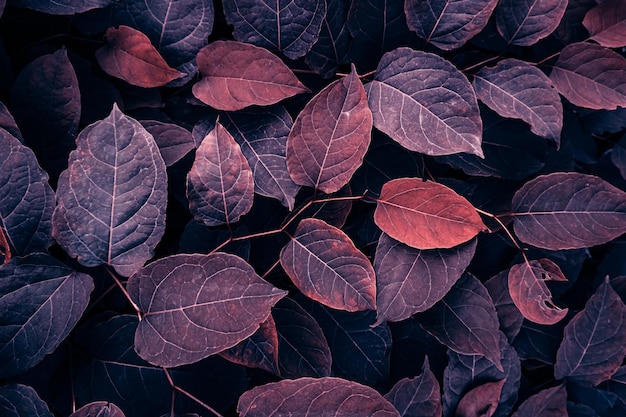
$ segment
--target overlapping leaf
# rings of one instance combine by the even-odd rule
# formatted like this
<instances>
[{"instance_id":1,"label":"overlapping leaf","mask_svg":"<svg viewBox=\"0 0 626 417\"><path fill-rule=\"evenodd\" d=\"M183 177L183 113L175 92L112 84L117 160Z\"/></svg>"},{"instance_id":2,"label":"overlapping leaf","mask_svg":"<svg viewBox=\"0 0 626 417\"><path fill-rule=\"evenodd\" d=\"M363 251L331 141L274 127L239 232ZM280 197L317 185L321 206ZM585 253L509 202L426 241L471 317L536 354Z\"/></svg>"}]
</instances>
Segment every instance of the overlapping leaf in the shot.
<instances>
[{"instance_id":1,"label":"overlapping leaf","mask_svg":"<svg viewBox=\"0 0 626 417\"><path fill-rule=\"evenodd\" d=\"M311 49L305 56L305 61L310 68L318 73L324 78L329 78L335 75L337 69L346 59L350 42L350 34L347 27L347 20L350 3L345 0L329 0L326 2L327 12L323 21L318 40Z\"/></svg>"},{"instance_id":2,"label":"overlapping leaf","mask_svg":"<svg viewBox=\"0 0 626 417\"><path fill-rule=\"evenodd\" d=\"M66 0L62 1L48 0L11 0L11 5L17 7L22 7L27 8L41 12L56 15L72 15L85 12L90 10L108 7L112 2L112 0Z\"/></svg>"},{"instance_id":3,"label":"overlapping leaf","mask_svg":"<svg viewBox=\"0 0 626 417\"><path fill-rule=\"evenodd\" d=\"M508 276L509 270L507 269L499 273L487 280L484 284L494 302L500 325L500 329L504 332L510 343L514 339L519 332L524 321L524 317L514 303L509 293L508 280Z\"/></svg>"},{"instance_id":4,"label":"overlapping leaf","mask_svg":"<svg viewBox=\"0 0 626 417\"><path fill-rule=\"evenodd\" d=\"M422 373L418 376L414 378L404 378L396 383L388 393L383 397L393 404L403 417L438 417L442 415L442 410L439 384L435 376L430 369L429 364L428 357L426 357L422 368Z\"/></svg>"},{"instance_id":5,"label":"overlapping leaf","mask_svg":"<svg viewBox=\"0 0 626 417\"><path fill-rule=\"evenodd\" d=\"M85 405L74 412L68 417L125 417L125 414L114 404L109 402L103 401L97 401Z\"/></svg>"},{"instance_id":6,"label":"overlapping leaf","mask_svg":"<svg viewBox=\"0 0 626 417\"><path fill-rule=\"evenodd\" d=\"M626 9L623 0L607 0L587 12L583 20L583 24L588 31L591 39L606 47L613 48L618 48L626 46Z\"/></svg>"},{"instance_id":7,"label":"overlapping leaf","mask_svg":"<svg viewBox=\"0 0 626 417\"><path fill-rule=\"evenodd\" d=\"M504 39L513 44L525 46L532 45L552 33L558 26L564 14L569 0L533 0L526 2L521 2L513 0L501 0L496 10L496 21L498 30Z\"/></svg>"},{"instance_id":8,"label":"overlapping leaf","mask_svg":"<svg viewBox=\"0 0 626 417\"><path fill-rule=\"evenodd\" d=\"M275 374L279 376L278 361L279 341L275 322L271 314L265 321L261 323L259 328L253 335L234 346L221 352L220 355L228 360L245 366L262 369Z\"/></svg>"},{"instance_id":9,"label":"overlapping leaf","mask_svg":"<svg viewBox=\"0 0 626 417\"><path fill-rule=\"evenodd\" d=\"M135 272L151 257L164 232L167 185L165 165L153 137L135 120L125 115L115 106L108 117L85 128L76 139L77 149L71 153L68 169L61 174L57 190L57 205L53 214L53 235L58 243L84 266L110 265L121 275L128 276Z\"/></svg>"},{"instance_id":10,"label":"overlapping leaf","mask_svg":"<svg viewBox=\"0 0 626 417\"><path fill-rule=\"evenodd\" d=\"M8 132L20 141L20 143L25 144L20 130L15 120L12 115L4 104L0 102L0 127Z\"/></svg>"},{"instance_id":11,"label":"overlapping leaf","mask_svg":"<svg viewBox=\"0 0 626 417\"><path fill-rule=\"evenodd\" d=\"M500 400L501 391L506 380L505 379L494 382L488 382L473 388L464 395L458 405L455 414L456 417L470 417L479 416L492 417L496 411Z\"/></svg>"},{"instance_id":12,"label":"overlapping leaf","mask_svg":"<svg viewBox=\"0 0 626 417\"><path fill-rule=\"evenodd\" d=\"M140 122L145 129L153 136L158 146L166 166L171 166L182 158L188 153L195 148L195 145L191 133L182 127L175 124L162 122L155 120L145 120Z\"/></svg>"},{"instance_id":13,"label":"overlapping leaf","mask_svg":"<svg viewBox=\"0 0 626 417\"><path fill-rule=\"evenodd\" d=\"M541 415L547 417L560 417L567 415L566 406L566 401L567 393L564 385L560 385L552 388L545 389L525 400L511 417L532 417Z\"/></svg>"},{"instance_id":14,"label":"overlapping leaf","mask_svg":"<svg viewBox=\"0 0 626 417\"><path fill-rule=\"evenodd\" d=\"M583 248L609 242L626 232L626 193L598 177L577 173L562 173L558 172L538 177L526 183L515 195L512 202L512 210L514 214L514 230L519 239L528 244L546 249L554 250Z\"/></svg>"},{"instance_id":15,"label":"overlapping leaf","mask_svg":"<svg viewBox=\"0 0 626 417\"><path fill-rule=\"evenodd\" d=\"M0 413L6 417L21 417L25 416L34 417L53 417L53 415L49 410L45 402L39 397L34 389L28 386L16 383L5 385L0 387Z\"/></svg>"},{"instance_id":16,"label":"overlapping leaf","mask_svg":"<svg viewBox=\"0 0 626 417\"><path fill-rule=\"evenodd\" d=\"M374 81L365 85L369 104L373 114L374 126L408 149L430 155L444 155L462 152L472 153L482 157L481 142L482 125L475 93L466 77L450 63L437 55L408 48L399 48L384 55L379 63Z\"/></svg>"}]
</instances>

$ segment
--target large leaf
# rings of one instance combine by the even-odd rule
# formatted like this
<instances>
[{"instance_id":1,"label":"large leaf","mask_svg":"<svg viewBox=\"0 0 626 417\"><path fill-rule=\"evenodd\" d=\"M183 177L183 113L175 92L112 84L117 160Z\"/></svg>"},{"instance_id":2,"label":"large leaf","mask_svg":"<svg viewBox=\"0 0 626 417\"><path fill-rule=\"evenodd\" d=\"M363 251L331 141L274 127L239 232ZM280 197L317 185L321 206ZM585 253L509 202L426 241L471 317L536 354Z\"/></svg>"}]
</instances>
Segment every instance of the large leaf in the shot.
<instances>
[{"instance_id":1,"label":"large leaf","mask_svg":"<svg viewBox=\"0 0 626 417\"><path fill-rule=\"evenodd\" d=\"M552 250L583 248L609 242L626 232L626 193L598 177L574 172L570 173L554 173L538 177L524 185L515 195L512 202L512 211L514 215L514 229L517 237L525 243L542 248Z\"/></svg>"},{"instance_id":2,"label":"large leaf","mask_svg":"<svg viewBox=\"0 0 626 417\"><path fill-rule=\"evenodd\" d=\"M532 45L552 33L558 26L564 14L569 0L534 0L521 2L514 0L501 0L496 10L496 21L498 30L502 37L510 43L517 45L525 46Z\"/></svg>"},{"instance_id":3,"label":"large leaf","mask_svg":"<svg viewBox=\"0 0 626 417\"><path fill-rule=\"evenodd\" d=\"M115 404L105 401L97 401L85 405L74 412L68 417L125 417L125 414Z\"/></svg>"},{"instance_id":4,"label":"large leaf","mask_svg":"<svg viewBox=\"0 0 626 417\"><path fill-rule=\"evenodd\" d=\"M143 268L129 279L127 289L131 297L143 313L135 335L135 349L142 358L151 363L161 366L171 367L195 362L233 346L252 335L267 318L272 305L287 294L262 280L247 263L237 256L223 253L217 253L210 255L175 255L160 259Z\"/></svg>"},{"instance_id":5,"label":"large leaf","mask_svg":"<svg viewBox=\"0 0 626 417\"><path fill-rule=\"evenodd\" d=\"M55 0L11 0L10 2L11 6L27 8L41 12L56 15L71 15L80 13L99 8L104 8L110 5L114 0L65 0L61 1Z\"/></svg>"},{"instance_id":6,"label":"large leaf","mask_svg":"<svg viewBox=\"0 0 626 417\"><path fill-rule=\"evenodd\" d=\"M215 127L203 140L196 153L194 163L187 177L187 195L189 202L189 208L195 219L209 226L214 226L236 222L251 209L254 195L254 183L250 167L239 146L229 132L218 122Z\"/></svg>"},{"instance_id":7,"label":"large leaf","mask_svg":"<svg viewBox=\"0 0 626 417\"><path fill-rule=\"evenodd\" d=\"M432 0L428 1L414 0L407 0L405 4L405 11L409 28L414 31L423 39L444 50L449 50L461 47L468 41L484 29L497 3L497 0L481 0L477 1L467 0Z\"/></svg>"},{"instance_id":8,"label":"large leaf","mask_svg":"<svg viewBox=\"0 0 626 417\"><path fill-rule=\"evenodd\" d=\"M342 231L320 220L309 218L301 221L292 239L280 252L280 263L293 282L303 294L312 299L332 308L348 311L360 311L368 309L375 309L376 286L374 270L369 260L355 246L348 236Z\"/></svg>"},{"instance_id":9,"label":"large leaf","mask_svg":"<svg viewBox=\"0 0 626 417\"><path fill-rule=\"evenodd\" d=\"M626 332L624 327L626 319L626 306L611 286L607 277L582 309L565 327L563 340L557 352L557 358L553 375L558 379L566 377L585 384L597 385L601 382L609 379L621 365L626 353Z\"/></svg>"},{"instance_id":10,"label":"large leaf","mask_svg":"<svg viewBox=\"0 0 626 417\"><path fill-rule=\"evenodd\" d=\"M76 139L77 149L70 154L69 168L60 175L57 191L57 205L53 214L53 235L58 243L84 266L110 265L121 275L128 276L138 270L151 257L164 232L167 185L165 165L153 137L135 120L123 114L115 104L108 117L85 128Z\"/></svg>"},{"instance_id":11,"label":"large leaf","mask_svg":"<svg viewBox=\"0 0 626 417\"><path fill-rule=\"evenodd\" d=\"M378 65L375 80L365 85L369 104L373 114L374 126L408 149L430 155L444 155L462 152L472 153L482 157L481 142L482 124L476 97L474 91L466 77L449 62L434 54L406 48L399 48L384 55Z\"/></svg>"},{"instance_id":12,"label":"large leaf","mask_svg":"<svg viewBox=\"0 0 626 417\"><path fill-rule=\"evenodd\" d=\"M618 48L626 46L626 8L623 0L607 0L587 12L583 20L583 24L588 31L591 39L606 47L613 48Z\"/></svg>"},{"instance_id":13,"label":"large leaf","mask_svg":"<svg viewBox=\"0 0 626 417\"><path fill-rule=\"evenodd\" d=\"M464 198L446 186L430 181L425 182L419 178L401 178L390 181L383 186L374 215L374 222L389 236L412 247L424 250L428 249L451 248L472 239L485 227L474 207Z\"/></svg>"},{"instance_id":14,"label":"large leaf","mask_svg":"<svg viewBox=\"0 0 626 417\"><path fill-rule=\"evenodd\" d=\"M347 57L350 40L350 34L347 27L347 20L350 2L346 0L326 0L327 12L323 21L318 41L313 46L309 52L305 55L305 61L310 68L321 75L324 78L330 78L335 74L340 64L344 63Z\"/></svg>"},{"instance_id":15,"label":"large leaf","mask_svg":"<svg viewBox=\"0 0 626 417\"><path fill-rule=\"evenodd\" d=\"M326 13L326 0L294 1L242 0L224 1L224 12L228 23L234 26L234 36L236 40L254 44L269 49L278 50L288 58L295 59L302 57L309 51L318 38L322 23Z\"/></svg>"},{"instance_id":16,"label":"large leaf","mask_svg":"<svg viewBox=\"0 0 626 417\"><path fill-rule=\"evenodd\" d=\"M203 78L193 86L193 95L204 103L219 110L234 111L253 105L268 106L291 96L309 91L296 77L291 70L279 58L263 48L248 44L234 41L216 41L201 49L197 57L198 66Z\"/></svg>"},{"instance_id":17,"label":"large leaf","mask_svg":"<svg viewBox=\"0 0 626 417\"><path fill-rule=\"evenodd\" d=\"M532 132L560 144L560 138L563 121L563 110L559 95L553 88L550 80L545 74L535 67L523 61L511 58L500 61L494 68L483 67L474 77L473 85L479 99L503 117L519 118L530 124Z\"/></svg>"},{"instance_id":18,"label":"large leaf","mask_svg":"<svg viewBox=\"0 0 626 417\"><path fill-rule=\"evenodd\" d=\"M284 380L259 386L243 394L240 398L237 407L240 417L267 417L287 415L298 415L302 417L324 416L329 417L349 416L376 417L400 417L398 411L374 389L357 383L334 377L322 378L301 378L293 380Z\"/></svg>"},{"instance_id":19,"label":"large leaf","mask_svg":"<svg viewBox=\"0 0 626 417\"><path fill-rule=\"evenodd\" d=\"M592 109L598 109L615 110L618 106L626 108L626 58L607 48L591 43L581 42L568 45L563 49L550 74L550 78L553 84L564 97L575 105Z\"/></svg>"},{"instance_id":20,"label":"large leaf","mask_svg":"<svg viewBox=\"0 0 626 417\"><path fill-rule=\"evenodd\" d=\"M8 384L0 387L0 414L4 417L53 417L46 404L37 394L33 388L20 384Z\"/></svg>"},{"instance_id":21,"label":"large leaf","mask_svg":"<svg viewBox=\"0 0 626 417\"><path fill-rule=\"evenodd\" d=\"M423 364L421 375L410 379L404 378L398 381L384 397L394 405L402 417L440 417L442 414L442 408L440 396L440 386L435 376L430 369L429 364L428 357L426 357Z\"/></svg>"},{"instance_id":22,"label":"large leaf","mask_svg":"<svg viewBox=\"0 0 626 417\"><path fill-rule=\"evenodd\" d=\"M12 258L10 262L0 267L0 364L0 378L16 375L32 367L42 360L44 356L54 351L70 332L79 320L89 301L89 296L94 287L93 280L88 275L76 272L48 255L34 254L23 258Z\"/></svg>"},{"instance_id":23,"label":"large leaf","mask_svg":"<svg viewBox=\"0 0 626 417\"><path fill-rule=\"evenodd\" d=\"M297 184L313 187L329 194L335 192L348 183L353 174L361 165L370 143L372 124L372 114L368 106L365 91L353 65L349 75L330 84L312 99L299 114L289 135L287 143L287 164L291 177Z\"/></svg>"},{"instance_id":24,"label":"large leaf","mask_svg":"<svg viewBox=\"0 0 626 417\"><path fill-rule=\"evenodd\" d=\"M552 388L545 389L525 400L511 417L533 417L537 416L548 417L562 417L567 415L566 406L567 393L564 385L560 385Z\"/></svg>"},{"instance_id":25,"label":"large leaf","mask_svg":"<svg viewBox=\"0 0 626 417\"><path fill-rule=\"evenodd\" d=\"M449 291L465 270L472 259L476 248L476 239L451 249L418 250L401 243L383 233L378 242L374 265L377 277L377 297L376 301L377 319L375 324L379 324L385 321L398 321L403 320L418 312L426 311L442 298Z\"/></svg>"}]
</instances>

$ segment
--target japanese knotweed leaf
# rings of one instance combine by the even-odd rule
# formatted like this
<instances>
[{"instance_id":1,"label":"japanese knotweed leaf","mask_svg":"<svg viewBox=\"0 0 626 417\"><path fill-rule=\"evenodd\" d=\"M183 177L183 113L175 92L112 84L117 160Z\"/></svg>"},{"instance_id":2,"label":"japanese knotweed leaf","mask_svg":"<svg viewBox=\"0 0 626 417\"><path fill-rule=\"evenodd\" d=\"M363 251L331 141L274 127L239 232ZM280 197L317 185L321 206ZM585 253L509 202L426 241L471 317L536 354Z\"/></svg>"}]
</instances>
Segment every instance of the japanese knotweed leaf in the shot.
<instances>
[{"instance_id":1,"label":"japanese knotweed leaf","mask_svg":"<svg viewBox=\"0 0 626 417\"><path fill-rule=\"evenodd\" d=\"M442 408L440 392L440 387L437 379L430 369L428 357L426 355L423 365L421 374L413 378L404 378L395 383L391 390L383 397L391 402L403 417L440 417L442 414Z\"/></svg>"},{"instance_id":2,"label":"japanese knotweed leaf","mask_svg":"<svg viewBox=\"0 0 626 417\"><path fill-rule=\"evenodd\" d=\"M153 136L158 146L165 163L169 167L174 164L195 148L195 144L191 132L182 127L172 123L168 123L155 120L141 120L140 122L145 129Z\"/></svg>"},{"instance_id":3,"label":"japanese knotweed leaf","mask_svg":"<svg viewBox=\"0 0 626 417\"><path fill-rule=\"evenodd\" d=\"M548 417L562 417L567 415L566 407L567 397L566 388L564 384L543 390L525 400L511 417L533 417L537 416Z\"/></svg>"},{"instance_id":4,"label":"japanese knotweed leaf","mask_svg":"<svg viewBox=\"0 0 626 417\"><path fill-rule=\"evenodd\" d=\"M502 389L507 379L503 379L495 382L487 382L473 388L464 395L459 402L456 409L455 417L472 417L477 416L492 417L496 411L499 404Z\"/></svg>"},{"instance_id":5,"label":"japanese knotweed leaf","mask_svg":"<svg viewBox=\"0 0 626 417\"><path fill-rule=\"evenodd\" d=\"M120 275L129 276L142 267L145 262L153 256L154 250L164 233L167 195L167 178L165 165L153 137L135 120L123 114L115 103L108 117L86 127L76 138L77 149L70 154L69 167L60 176L56 195L57 205L53 214L53 236L69 255L76 258L83 266L111 265Z\"/></svg>"},{"instance_id":6,"label":"japanese knotweed leaf","mask_svg":"<svg viewBox=\"0 0 626 417\"><path fill-rule=\"evenodd\" d=\"M514 0L501 0L496 10L496 22L498 30L502 37L510 43L515 45L526 46L532 45L544 38L554 31L559 24L564 14L569 0L533 0L521 2Z\"/></svg>"},{"instance_id":7,"label":"japanese knotweed leaf","mask_svg":"<svg viewBox=\"0 0 626 417\"><path fill-rule=\"evenodd\" d=\"M95 401L97 402L92 402L83 406L70 415L69 417L125 417L125 414L115 404L105 401Z\"/></svg>"},{"instance_id":8,"label":"japanese knotweed leaf","mask_svg":"<svg viewBox=\"0 0 626 417\"><path fill-rule=\"evenodd\" d=\"M607 0L587 12L582 22L589 33L591 39L606 47L613 48L618 48L626 46L626 6L622 0Z\"/></svg>"},{"instance_id":9,"label":"japanese knotweed leaf","mask_svg":"<svg viewBox=\"0 0 626 417\"><path fill-rule=\"evenodd\" d=\"M47 404L40 398L35 390L29 386L14 383L6 385L0 387L0 414L4 417L53 417L53 415L49 410Z\"/></svg>"},{"instance_id":10,"label":"japanese knotweed leaf","mask_svg":"<svg viewBox=\"0 0 626 417\"><path fill-rule=\"evenodd\" d=\"M141 358L155 365L167 367L178 366L195 362L234 346L254 333L270 314L270 308L287 293L272 286L260 278L250 265L237 256L224 253L216 253L209 255L173 255L153 262L130 277L127 286L128 292L143 314L135 335L135 349Z\"/></svg>"},{"instance_id":11,"label":"japanese knotweed leaf","mask_svg":"<svg viewBox=\"0 0 626 417\"><path fill-rule=\"evenodd\" d=\"M7 264L0 266L0 365L0 379L21 373L31 368L56 349L75 326L88 304L90 294L94 287L93 281L90 276L75 271L46 254L39 253L21 257L14 257Z\"/></svg>"},{"instance_id":12,"label":"japanese knotweed leaf","mask_svg":"<svg viewBox=\"0 0 626 417\"><path fill-rule=\"evenodd\" d=\"M252 368L259 368L279 376L278 363L278 357L279 339L275 321L270 314L267 319L261 323L259 329L251 336L243 340L233 347L220 352L220 356L234 363L240 364Z\"/></svg>"}]
</instances>

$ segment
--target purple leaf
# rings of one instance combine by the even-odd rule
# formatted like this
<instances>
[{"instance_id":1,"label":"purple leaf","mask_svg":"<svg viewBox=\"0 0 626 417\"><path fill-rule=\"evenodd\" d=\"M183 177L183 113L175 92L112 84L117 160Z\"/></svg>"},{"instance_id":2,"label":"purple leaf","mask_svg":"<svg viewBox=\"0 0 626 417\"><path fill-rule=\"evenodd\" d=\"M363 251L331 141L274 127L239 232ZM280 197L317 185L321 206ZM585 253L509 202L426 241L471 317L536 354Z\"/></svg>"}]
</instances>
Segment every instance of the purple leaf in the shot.
<instances>
[{"instance_id":1,"label":"purple leaf","mask_svg":"<svg viewBox=\"0 0 626 417\"><path fill-rule=\"evenodd\" d=\"M465 0L430 0L426 1L414 0L407 0L405 4L405 12L409 28L414 31L422 38L443 50L452 50L460 47L484 29L497 3L497 0L481 0L477 1Z\"/></svg>"},{"instance_id":2,"label":"purple leaf","mask_svg":"<svg viewBox=\"0 0 626 417\"><path fill-rule=\"evenodd\" d=\"M378 242L374 265L377 277L377 298L376 302L377 318L375 325L387 321L398 321L403 320L416 313L428 310L447 293L461 276L472 259L476 248L476 239L450 249L441 249L421 250L410 247L395 240L383 233Z\"/></svg>"},{"instance_id":3,"label":"purple leaf","mask_svg":"<svg viewBox=\"0 0 626 417\"><path fill-rule=\"evenodd\" d=\"M165 165L153 137L135 120L123 114L114 103L111 114L106 118L86 127L76 139L77 149L70 154L69 168L60 175L57 191L57 205L53 214L53 236L69 255L76 258L84 266L110 265L121 275L128 276L135 272L151 257L164 232L167 185Z\"/></svg>"},{"instance_id":4,"label":"purple leaf","mask_svg":"<svg viewBox=\"0 0 626 417\"><path fill-rule=\"evenodd\" d=\"M144 360L159 366L171 367L195 362L233 346L255 333L261 323L267 319L271 307L287 293L263 281L246 262L234 255L222 253L216 253L211 255L175 255L163 258L148 265L129 278L127 286L128 293L143 313L135 335L135 350Z\"/></svg>"},{"instance_id":5,"label":"purple leaf","mask_svg":"<svg viewBox=\"0 0 626 417\"><path fill-rule=\"evenodd\" d=\"M195 148L195 145L191 133L187 130L175 124L162 122L154 120L143 120L139 123L153 136L158 146L166 166L171 166Z\"/></svg>"},{"instance_id":6,"label":"purple leaf","mask_svg":"<svg viewBox=\"0 0 626 417\"><path fill-rule=\"evenodd\" d=\"M300 222L294 236L286 246L280 252L280 263L293 282L304 295L329 307L352 312L375 308L376 287L374 270L369 260L355 246L348 236L342 231L320 220L309 218Z\"/></svg>"},{"instance_id":7,"label":"purple leaf","mask_svg":"<svg viewBox=\"0 0 626 417\"><path fill-rule=\"evenodd\" d=\"M582 23L588 31L591 39L606 47L613 48L618 48L626 46L626 8L623 0L607 0L587 12Z\"/></svg>"},{"instance_id":8,"label":"purple leaf","mask_svg":"<svg viewBox=\"0 0 626 417\"><path fill-rule=\"evenodd\" d=\"M17 124L8 109L4 104L0 102L0 127L10 133L14 137L18 139L24 145L24 140Z\"/></svg>"},{"instance_id":9,"label":"purple leaf","mask_svg":"<svg viewBox=\"0 0 626 417\"><path fill-rule=\"evenodd\" d=\"M375 80L365 85L369 104L373 114L374 126L408 149L430 155L446 155L461 152L472 153L482 157L481 142L482 124L475 93L467 78L450 63L437 55L407 48L399 48L384 55L378 65Z\"/></svg>"},{"instance_id":10,"label":"purple leaf","mask_svg":"<svg viewBox=\"0 0 626 417\"><path fill-rule=\"evenodd\" d=\"M495 16L498 30L502 37L511 44L523 46L527 46L532 45L549 35L557 28L564 14L569 0L533 0L525 2L521 2L513 0L501 0L498 5Z\"/></svg>"},{"instance_id":11,"label":"purple leaf","mask_svg":"<svg viewBox=\"0 0 626 417\"><path fill-rule=\"evenodd\" d=\"M224 12L228 23L234 26L234 36L237 41L251 43L265 48L279 51L288 58L294 60L303 56L309 51L318 38L323 20L326 15L326 2L322 0L314 0L303 2L272 2L268 0L233 0L224 2Z\"/></svg>"},{"instance_id":12,"label":"purple leaf","mask_svg":"<svg viewBox=\"0 0 626 417\"><path fill-rule=\"evenodd\" d=\"M426 357L422 368L422 372L420 376L413 378L404 378L396 383L393 388L383 397L393 404L402 417L441 417L442 413L442 408L440 396L440 388L439 383L430 369L428 361L428 357Z\"/></svg>"},{"instance_id":13,"label":"purple leaf","mask_svg":"<svg viewBox=\"0 0 626 417\"><path fill-rule=\"evenodd\" d=\"M37 394L33 388L20 384L8 384L0 387L0 414L6 417L53 417L46 404Z\"/></svg>"},{"instance_id":14,"label":"purple leaf","mask_svg":"<svg viewBox=\"0 0 626 417\"><path fill-rule=\"evenodd\" d=\"M357 383L334 377L322 378L301 378L293 380L284 380L259 386L244 393L240 398L236 409L241 417L267 417L298 414L302 417L324 416L329 417L349 416L396 417L401 416L396 409L374 389Z\"/></svg>"},{"instance_id":15,"label":"purple leaf","mask_svg":"<svg viewBox=\"0 0 626 417\"><path fill-rule=\"evenodd\" d=\"M74 271L50 256L42 254L35 254L22 258L12 258L10 262L0 267L0 364L0 377L4 378L21 373L31 368L56 349L70 332L82 315L89 301L89 296L94 287L92 279L88 275Z\"/></svg>"},{"instance_id":16,"label":"purple leaf","mask_svg":"<svg viewBox=\"0 0 626 417\"><path fill-rule=\"evenodd\" d=\"M552 388L545 389L525 400L511 417L534 417L538 416L547 417L562 417L567 415L566 408L566 401L567 393L564 385L560 385Z\"/></svg>"},{"instance_id":17,"label":"purple leaf","mask_svg":"<svg viewBox=\"0 0 626 417\"><path fill-rule=\"evenodd\" d=\"M495 413L499 403L502 389L507 379L503 379L495 382L487 382L472 389L463 396L457 407L455 414L456 417L492 417Z\"/></svg>"},{"instance_id":18,"label":"purple leaf","mask_svg":"<svg viewBox=\"0 0 626 417\"><path fill-rule=\"evenodd\" d=\"M609 242L626 232L626 193L598 177L572 172L562 174L558 172L538 177L526 183L515 195L512 202L512 211L514 215L514 229L518 238L525 243L541 248L553 250L584 248Z\"/></svg>"},{"instance_id":19,"label":"purple leaf","mask_svg":"<svg viewBox=\"0 0 626 417\"><path fill-rule=\"evenodd\" d=\"M588 33L582 23L584 17L587 12L597 4L595 0L569 0L563 17L559 25L553 34L554 36L564 44L582 41L588 38Z\"/></svg>"},{"instance_id":20,"label":"purple leaf","mask_svg":"<svg viewBox=\"0 0 626 417\"><path fill-rule=\"evenodd\" d=\"M547 326L538 324L525 320L520 329L513 342L515 348L521 360L527 360L532 359L543 363L553 365L556 360L556 354L563 335L563 329L565 325L565 321L561 321L554 325Z\"/></svg>"},{"instance_id":21,"label":"purple leaf","mask_svg":"<svg viewBox=\"0 0 626 417\"><path fill-rule=\"evenodd\" d=\"M524 317L514 303L509 293L508 280L509 269L499 273L488 280L484 284L493 300L500 324L500 328L504 333L509 341L512 342L521 329Z\"/></svg>"},{"instance_id":22,"label":"purple leaf","mask_svg":"<svg viewBox=\"0 0 626 417\"><path fill-rule=\"evenodd\" d=\"M218 122L215 127L204 139L196 152L195 161L187 177L187 194L190 210L196 220L210 226L235 223L252 208L254 194L254 183L251 170L239 146L227 130Z\"/></svg>"},{"instance_id":23,"label":"purple leaf","mask_svg":"<svg viewBox=\"0 0 626 417\"><path fill-rule=\"evenodd\" d=\"M259 368L275 374L279 375L278 363L279 341L275 322L271 314L265 321L261 323L259 329L251 336L232 347L221 352L220 356L232 362L253 368Z\"/></svg>"},{"instance_id":24,"label":"purple leaf","mask_svg":"<svg viewBox=\"0 0 626 417\"><path fill-rule=\"evenodd\" d=\"M90 10L107 7L114 1L110 0L66 0L60 1L56 0L10 0L10 6L26 8L53 15L72 15L85 12Z\"/></svg>"},{"instance_id":25,"label":"purple leaf","mask_svg":"<svg viewBox=\"0 0 626 417\"><path fill-rule=\"evenodd\" d=\"M115 404L105 401L96 401L83 406L70 415L69 417L125 417L124 413Z\"/></svg>"},{"instance_id":26,"label":"purple leaf","mask_svg":"<svg viewBox=\"0 0 626 417\"><path fill-rule=\"evenodd\" d=\"M566 377L581 383L595 385L610 378L617 370L622 363L626 352L626 331L624 331L624 322L626 318L626 306L612 288L607 278L600 286L587 302L584 309L577 314L565 327L563 340L558 350L554 372L555 378L560 379Z\"/></svg>"},{"instance_id":27,"label":"purple leaf","mask_svg":"<svg viewBox=\"0 0 626 417\"><path fill-rule=\"evenodd\" d=\"M626 365L619 368L611 377L610 379L599 386L609 392L617 394L621 402L626 405Z\"/></svg>"},{"instance_id":28,"label":"purple leaf","mask_svg":"<svg viewBox=\"0 0 626 417\"><path fill-rule=\"evenodd\" d=\"M298 115L287 140L287 166L291 176L295 183L316 188L327 194L337 191L349 182L353 174L361 165L371 139L372 121L372 114L368 106L365 91L353 65L350 74L330 84L313 98Z\"/></svg>"},{"instance_id":29,"label":"purple leaf","mask_svg":"<svg viewBox=\"0 0 626 417\"><path fill-rule=\"evenodd\" d=\"M562 51L550 74L550 79L558 91L569 101L578 106L593 109L615 110L618 106L626 108L626 58L607 48L591 43L581 42L567 45Z\"/></svg>"}]
</instances>

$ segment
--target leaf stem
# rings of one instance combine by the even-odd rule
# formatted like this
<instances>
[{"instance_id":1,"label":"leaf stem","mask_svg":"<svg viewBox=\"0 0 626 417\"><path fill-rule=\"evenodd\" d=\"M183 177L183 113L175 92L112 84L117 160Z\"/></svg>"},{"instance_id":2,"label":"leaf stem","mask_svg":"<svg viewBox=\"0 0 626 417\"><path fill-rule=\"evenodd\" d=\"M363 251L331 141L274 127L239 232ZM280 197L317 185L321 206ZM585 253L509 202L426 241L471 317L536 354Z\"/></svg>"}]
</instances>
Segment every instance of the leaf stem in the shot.
<instances>
[{"instance_id":1,"label":"leaf stem","mask_svg":"<svg viewBox=\"0 0 626 417\"><path fill-rule=\"evenodd\" d=\"M165 374L167 379L173 390L177 391L186 396L192 400L218 417L224 417L224 416L202 401L196 397L192 394L180 387L175 384L167 368L163 367L163 370Z\"/></svg>"},{"instance_id":2,"label":"leaf stem","mask_svg":"<svg viewBox=\"0 0 626 417\"><path fill-rule=\"evenodd\" d=\"M123 293L131 305L135 310L139 320L141 321L142 319L142 315L141 311L137 305L134 302L127 291L125 287L118 278L116 274L112 271L111 271L109 267L106 267L106 269L107 273L111 276L117 285Z\"/></svg>"},{"instance_id":3,"label":"leaf stem","mask_svg":"<svg viewBox=\"0 0 626 417\"><path fill-rule=\"evenodd\" d=\"M498 218L498 216L488 212L482 210L478 208L474 207L477 212L483 215L491 218L497 222L500 225L516 248L522 252L523 255L524 251L521 247L517 242L517 241L510 231L508 229L504 223Z\"/></svg>"}]
</instances>

